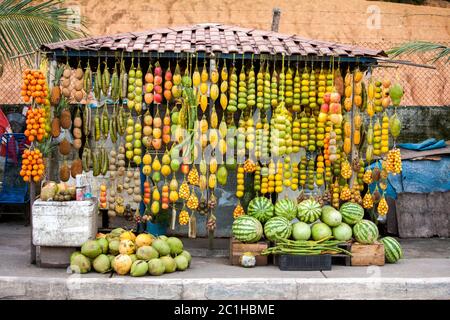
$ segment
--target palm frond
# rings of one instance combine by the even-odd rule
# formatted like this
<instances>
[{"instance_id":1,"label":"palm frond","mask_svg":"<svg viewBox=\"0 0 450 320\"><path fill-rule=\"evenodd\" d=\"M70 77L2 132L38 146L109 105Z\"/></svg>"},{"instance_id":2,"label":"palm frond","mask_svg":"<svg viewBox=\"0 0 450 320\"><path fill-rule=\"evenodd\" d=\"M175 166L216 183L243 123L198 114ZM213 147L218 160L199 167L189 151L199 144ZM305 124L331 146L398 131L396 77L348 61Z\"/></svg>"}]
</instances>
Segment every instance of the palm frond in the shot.
<instances>
[{"instance_id":1,"label":"palm frond","mask_svg":"<svg viewBox=\"0 0 450 320\"><path fill-rule=\"evenodd\" d=\"M450 47L446 46L442 44L424 41L414 41L412 42L407 42L402 45L395 47L391 49L386 52L392 58L405 54L420 53L435 52L435 56L428 61L434 63L442 59L446 59L446 63L450 63Z\"/></svg>"},{"instance_id":2,"label":"palm frond","mask_svg":"<svg viewBox=\"0 0 450 320\"><path fill-rule=\"evenodd\" d=\"M81 37L86 35L86 22L84 18L80 18L79 25L73 24L73 11L69 8L61 7L65 0L48 0L38 4L34 4L32 0L4 0L0 5L0 58L6 61L11 61L14 56L25 55L25 59L28 64L32 61L31 57L26 55L35 51L42 44Z\"/></svg>"}]
</instances>

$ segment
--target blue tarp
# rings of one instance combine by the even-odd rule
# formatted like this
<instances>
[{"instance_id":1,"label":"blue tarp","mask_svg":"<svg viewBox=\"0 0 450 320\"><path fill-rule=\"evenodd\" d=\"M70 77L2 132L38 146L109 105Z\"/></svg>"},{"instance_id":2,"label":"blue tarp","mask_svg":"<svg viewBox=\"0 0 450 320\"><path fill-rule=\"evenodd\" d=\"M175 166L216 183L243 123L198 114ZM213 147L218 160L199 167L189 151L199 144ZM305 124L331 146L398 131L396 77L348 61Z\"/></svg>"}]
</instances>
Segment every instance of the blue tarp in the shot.
<instances>
[{"instance_id":1,"label":"blue tarp","mask_svg":"<svg viewBox=\"0 0 450 320\"><path fill-rule=\"evenodd\" d=\"M394 198L397 198L397 193L407 192L418 193L443 192L450 190L450 157L446 156L442 156L440 161L422 160L402 160L402 170L401 174L395 175L390 174L388 178L388 186L386 190L386 196ZM400 147L406 149L421 151L436 149L446 147L445 140L437 140L432 138L418 143L406 143L397 145ZM376 166L381 167L381 163L375 162L368 168L372 169ZM373 184L369 187L372 192L377 184Z\"/></svg>"},{"instance_id":2,"label":"blue tarp","mask_svg":"<svg viewBox=\"0 0 450 320\"><path fill-rule=\"evenodd\" d=\"M418 151L423 151L437 149L446 147L446 144L444 140L436 140L435 138L431 138L418 143L406 143L398 144L398 147L405 149L413 150Z\"/></svg>"}]
</instances>

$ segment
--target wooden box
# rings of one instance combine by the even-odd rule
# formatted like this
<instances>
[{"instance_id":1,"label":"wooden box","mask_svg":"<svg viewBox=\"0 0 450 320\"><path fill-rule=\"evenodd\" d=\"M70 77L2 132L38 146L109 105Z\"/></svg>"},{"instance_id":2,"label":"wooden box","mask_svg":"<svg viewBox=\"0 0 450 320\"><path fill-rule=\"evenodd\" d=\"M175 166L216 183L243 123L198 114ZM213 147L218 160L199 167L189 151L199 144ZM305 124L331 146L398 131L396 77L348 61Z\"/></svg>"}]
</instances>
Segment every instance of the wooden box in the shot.
<instances>
[{"instance_id":1,"label":"wooden box","mask_svg":"<svg viewBox=\"0 0 450 320\"><path fill-rule=\"evenodd\" d=\"M246 252L251 252L255 255L256 259L256 266L263 266L268 264L268 256L262 256L260 253L269 247L269 243L265 241L261 241L256 243L247 244L236 240L234 238L230 238L230 265L240 265L239 260L242 254Z\"/></svg>"},{"instance_id":2,"label":"wooden box","mask_svg":"<svg viewBox=\"0 0 450 320\"><path fill-rule=\"evenodd\" d=\"M369 245L361 244L356 242L352 244L351 249L352 256L351 259L351 266L367 266L372 265L383 266L385 263L385 258L384 245L381 243L376 242L376 243Z\"/></svg>"}]
</instances>

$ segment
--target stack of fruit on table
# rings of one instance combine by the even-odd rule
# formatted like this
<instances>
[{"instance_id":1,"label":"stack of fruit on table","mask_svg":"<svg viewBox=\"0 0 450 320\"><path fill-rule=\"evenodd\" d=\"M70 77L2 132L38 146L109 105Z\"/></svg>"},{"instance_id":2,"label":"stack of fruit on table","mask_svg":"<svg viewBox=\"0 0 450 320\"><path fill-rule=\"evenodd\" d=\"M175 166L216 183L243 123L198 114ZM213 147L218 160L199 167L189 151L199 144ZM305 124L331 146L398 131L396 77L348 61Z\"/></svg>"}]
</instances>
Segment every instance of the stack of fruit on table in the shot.
<instances>
[{"instance_id":1,"label":"stack of fruit on table","mask_svg":"<svg viewBox=\"0 0 450 320\"><path fill-rule=\"evenodd\" d=\"M74 251L70 257L70 266L72 271L78 273L86 273L93 270L99 273L115 272L120 275L124 275L129 274L136 277L148 275L157 276L167 273L186 270L191 265L191 256L189 252L183 249L183 244L181 240L175 237L170 237L162 236L156 237L150 234L143 233L136 236L133 232L125 230L121 228L117 228L106 234L97 234L96 240L89 240L84 243L79 251Z\"/></svg>"},{"instance_id":2,"label":"stack of fruit on table","mask_svg":"<svg viewBox=\"0 0 450 320\"><path fill-rule=\"evenodd\" d=\"M371 221L364 219L364 209L358 203L348 202L342 204L339 210L327 205L322 206L312 198L304 200L298 204L287 198L278 200L273 206L272 201L264 197L257 197L250 201L247 214L236 218L232 227L233 236L239 241L246 243L258 242L263 236L275 245L265 250L262 254L286 254L309 255L337 253L351 254L348 252L338 246L353 239L362 244L373 244L378 240L379 234L377 225ZM385 245L385 254L388 262L395 263L403 256L401 247L395 239L390 237L386 237L379 240Z\"/></svg>"}]
</instances>

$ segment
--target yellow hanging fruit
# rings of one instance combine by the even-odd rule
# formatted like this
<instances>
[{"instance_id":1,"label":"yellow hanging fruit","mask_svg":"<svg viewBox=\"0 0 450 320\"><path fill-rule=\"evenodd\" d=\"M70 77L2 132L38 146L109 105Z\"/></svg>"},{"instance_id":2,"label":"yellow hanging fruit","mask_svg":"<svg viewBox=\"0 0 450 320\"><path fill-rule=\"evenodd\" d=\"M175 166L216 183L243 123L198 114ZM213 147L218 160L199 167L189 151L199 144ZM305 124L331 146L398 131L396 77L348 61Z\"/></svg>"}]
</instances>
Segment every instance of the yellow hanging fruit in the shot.
<instances>
[{"instance_id":1,"label":"yellow hanging fruit","mask_svg":"<svg viewBox=\"0 0 450 320\"><path fill-rule=\"evenodd\" d=\"M145 165L150 165L152 161L152 158L150 154L146 153L143 157L142 159L142 163Z\"/></svg>"},{"instance_id":2,"label":"yellow hanging fruit","mask_svg":"<svg viewBox=\"0 0 450 320\"><path fill-rule=\"evenodd\" d=\"M201 76L201 82L203 82L204 83L208 81L208 73L206 67L206 60L202 69Z\"/></svg>"},{"instance_id":3,"label":"yellow hanging fruit","mask_svg":"<svg viewBox=\"0 0 450 320\"><path fill-rule=\"evenodd\" d=\"M218 125L218 116L216 111L215 106L213 106L212 111L210 116L210 120L211 128L216 129Z\"/></svg>"},{"instance_id":4,"label":"yellow hanging fruit","mask_svg":"<svg viewBox=\"0 0 450 320\"><path fill-rule=\"evenodd\" d=\"M233 211L233 218L235 219L245 214L245 212L243 208L240 203L239 201L238 203Z\"/></svg>"},{"instance_id":5,"label":"yellow hanging fruit","mask_svg":"<svg viewBox=\"0 0 450 320\"><path fill-rule=\"evenodd\" d=\"M184 181L181 185L179 190L179 194L180 198L184 200L188 200L190 195L190 192L189 187L186 181Z\"/></svg>"},{"instance_id":6,"label":"yellow hanging fruit","mask_svg":"<svg viewBox=\"0 0 450 320\"><path fill-rule=\"evenodd\" d=\"M217 168L218 166L217 161L215 157L212 157L210 161L209 168L210 166L210 173L215 174L217 172Z\"/></svg>"},{"instance_id":7,"label":"yellow hanging fruit","mask_svg":"<svg viewBox=\"0 0 450 320\"><path fill-rule=\"evenodd\" d=\"M226 94L225 93L221 93L220 98L220 104L223 110L225 110L227 108L228 104L228 99Z\"/></svg>"},{"instance_id":8,"label":"yellow hanging fruit","mask_svg":"<svg viewBox=\"0 0 450 320\"><path fill-rule=\"evenodd\" d=\"M155 171L160 171L161 168L161 164L157 156L156 156L152 164L152 169Z\"/></svg>"},{"instance_id":9,"label":"yellow hanging fruit","mask_svg":"<svg viewBox=\"0 0 450 320\"><path fill-rule=\"evenodd\" d=\"M352 194L350 189L347 183L342 189L340 195L340 199L343 201L347 201L351 199Z\"/></svg>"},{"instance_id":10,"label":"yellow hanging fruit","mask_svg":"<svg viewBox=\"0 0 450 320\"><path fill-rule=\"evenodd\" d=\"M196 210L198 207L199 202L197 197L194 192L192 192L188 199L186 203L187 207L192 210Z\"/></svg>"},{"instance_id":11,"label":"yellow hanging fruit","mask_svg":"<svg viewBox=\"0 0 450 320\"><path fill-rule=\"evenodd\" d=\"M161 197L158 188L154 188L152 195L152 199L155 201L159 201Z\"/></svg>"},{"instance_id":12,"label":"yellow hanging fruit","mask_svg":"<svg viewBox=\"0 0 450 320\"><path fill-rule=\"evenodd\" d=\"M378 211L379 215L384 216L388 213L388 209L389 209L387 202L384 196L383 196L380 201L377 208L377 213Z\"/></svg>"},{"instance_id":13,"label":"yellow hanging fruit","mask_svg":"<svg viewBox=\"0 0 450 320\"><path fill-rule=\"evenodd\" d=\"M210 189L214 189L216 187L217 183L217 179L215 174L211 173L209 176L208 183L208 185Z\"/></svg>"},{"instance_id":14,"label":"yellow hanging fruit","mask_svg":"<svg viewBox=\"0 0 450 320\"><path fill-rule=\"evenodd\" d=\"M373 208L373 198L369 191L370 190L368 190L363 199L363 208L368 209L369 209Z\"/></svg>"},{"instance_id":15,"label":"yellow hanging fruit","mask_svg":"<svg viewBox=\"0 0 450 320\"><path fill-rule=\"evenodd\" d=\"M213 102L215 102L219 96L219 88L217 84L212 84L210 88L210 98L211 98Z\"/></svg>"},{"instance_id":16,"label":"yellow hanging fruit","mask_svg":"<svg viewBox=\"0 0 450 320\"><path fill-rule=\"evenodd\" d=\"M211 73L211 81L214 85L215 84L218 82L219 78L219 74L217 70L213 70Z\"/></svg>"},{"instance_id":17,"label":"yellow hanging fruit","mask_svg":"<svg viewBox=\"0 0 450 320\"><path fill-rule=\"evenodd\" d=\"M341 174L344 179L348 179L351 178L352 174L352 171L350 163L345 159L342 163L341 166Z\"/></svg>"},{"instance_id":18,"label":"yellow hanging fruit","mask_svg":"<svg viewBox=\"0 0 450 320\"><path fill-rule=\"evenodd\" d=\"M372 170L368 169L369 170L366 170L363 176L363 182L367 184L371 184L373 182L372 175Z\"/></svg>"},{"instance_id":19,"label":"yellow hanging fruit","mask_svg":"<svg viewBox=\"0 0 450 320\"><path fill-rule=\"evenodd\" d=\"M199 183L199 177L197 169L195 165L194 164L191 170L190 170L187 179L188 177L188 182L192 185L198 185Z\"/></svg>"},{"instance_id":20,"label":"yellow hanging fruit","mask_svg":"<svg viewBox=\"0 0 450 320\"><path fill-rule=\"evenodd\" d=\"M179 224L182 225L187 225L189 221L189 214L186 210L182 210L179 215Z\"/></svg>"},{"instance_id":21,"label":"yellow hanging fruit","mask_svg":"<svg viewBox=\"0 0 450 320\"><path fill-rule=\"evenodd\" d=\"M199 86L201 81L201 77L197 66L196 66L192 76L192 80L193 84L194 87L198 87Z\"/></svg>"}]
</instances>

